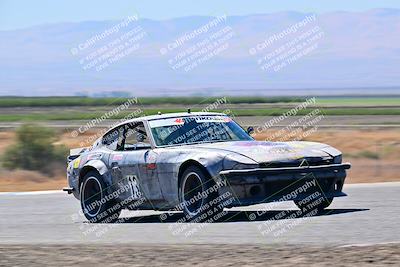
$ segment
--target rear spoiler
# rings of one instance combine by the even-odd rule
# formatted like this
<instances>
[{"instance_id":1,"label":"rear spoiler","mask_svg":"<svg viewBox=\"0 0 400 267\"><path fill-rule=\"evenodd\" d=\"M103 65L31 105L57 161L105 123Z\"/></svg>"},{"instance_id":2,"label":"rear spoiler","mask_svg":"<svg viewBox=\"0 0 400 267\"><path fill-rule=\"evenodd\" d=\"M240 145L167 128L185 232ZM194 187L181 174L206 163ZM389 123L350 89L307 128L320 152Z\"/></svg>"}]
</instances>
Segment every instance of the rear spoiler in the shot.
<instances>
[{"instance_id":1,"label":"rear spoiler","mask_svg":"<svg viewBox=\"0 0 400 267\"><path fill-rule=\"evenodd\" d=\"M68 163L69 163L80 156L81 154L89 149L89 147L85 147L81 148L76 148L70 149L70 153L68 157L67 158Z\"/></svg>"}]
</instances>

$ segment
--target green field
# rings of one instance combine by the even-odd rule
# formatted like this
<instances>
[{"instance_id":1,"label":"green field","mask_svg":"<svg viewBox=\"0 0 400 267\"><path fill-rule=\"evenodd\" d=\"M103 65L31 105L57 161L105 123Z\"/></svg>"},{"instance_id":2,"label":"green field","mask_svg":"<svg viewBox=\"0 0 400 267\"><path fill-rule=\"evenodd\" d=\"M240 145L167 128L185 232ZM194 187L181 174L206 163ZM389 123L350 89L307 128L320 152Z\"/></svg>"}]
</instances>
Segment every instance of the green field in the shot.
<instances>
[{"instance_id":1,"label":"green field","mask_svg":"<svg viewBox=\"0 0 400 267\"><path fill-rule=\"evenodd\" d=\"M78 97L0 97L0 122L27 121L66 120L86 120L98 118L119 105L125 103L129 98L100 98ZM394 97L316 97L316 104L305 109L300 109L297 115L304 115L309 113L312 109L319 108L322 114L327 115L400 115L400 96ZM308 98L276 97L228 97L221 102L229 105L223 106L218 106L218 110L211 111L221 112L228 108L235 116L278 116L283 114L300 103L304 102ZM174 97L170 98L161 97L157 98L138 98L136 103L111 118L112 119L119 119L124 118L131 113L134 109L141 108L146 115L158 114L159 111L163 113L178 112L186 111L188 107L192 107L192 111L198 111L210 104L221 101L222 97L213 97L209 98L199 97ZM19 108L14 112L12 108Z\"/></svg>"},{"instance_id":2,"label":"green field","mask_svg":"<svg viewBox=\"0 0 400 267\"><path fill-rule=\"evenodd\" d=\"M361 106L365 105L376 106L400 106L400 98L399 96L397 96L392 97L333 97L321 98L317 98L317 104L324 105L344 106L345 105L350 106L348 105Z\"/></svg>"},{"instance_id":3,"label":"green field","mask_svg":"<svg viewBox=\"0 0 400 267\"><path fill-rule=\"evenodd\" d=\"M82 97L0 97L0 107L50 107L81 106L102 106L117 105L125 103L130 98L104 98ZM400 106L400 96L387 96L383 97L316 97L316 105L323 105L344 106L348 105L371 105L380 106L384 105L391 106ZM222 98L222 97L147 97L143 98L138 98L138 104L145 105L178 104L186 105L209 104L213 103ZM227 103L231 104L280 103L299 103L305 101L307 97L261 97L251 96L249 97L226 97Z\"/></svg>"},{"instance_id":4,"label":"green field","mask_svg":"<svg viewBox=\"0 0 400 267\"><path fill-rule=\"evenodd\" d=\"M104 115L104 113L90 112L72 112L68 113L45 113L41 114L37 113L31 114L0 114L0 122L27 121L65 120L88 120L98 118ZM322 109L321 113L325 115L400 115L400 108L376 108L372 109L364 108L348 108L338 109ZM244 109L232 110L232 114L236 116L280 116L291 109L275 108L272 109ZM144 109L143 115L150 115L157 114L159 111L163 113L179 112L186 111L182 109ZM110 117L110 119L120 119L124 118L130 114L130 112L121 112L114 116ZM312 109L305 109L299 111L296 115L305 115L312 111ZM223 112L223 110L212 110L216 112ZM191 111L201 111L198 109L194 109Z\"/></svg>"},{"instance_id":5,"label":"green field","mask_svg":"<svg viewBox=\"0 0 400 267\"><path fill-rule=\"evenodd\" d=\"M130 98L102 98L80 97L0 97L0 107L44 107L63 106L61 107L70 106L102 106L117 105L125 103ZM208 97L210 98L202 97L148 97L144 98L138 98L138 104L144 105L175 104L179 104L186 105L190 104L194 105L199 104L210 104L215 102L223 97ZM302 102L307 98L298 97L292 98L294 97L226 97L227 103L233 104L246 103L250 104L255 103L295 103Z\"/></svg>"}]
</instances>

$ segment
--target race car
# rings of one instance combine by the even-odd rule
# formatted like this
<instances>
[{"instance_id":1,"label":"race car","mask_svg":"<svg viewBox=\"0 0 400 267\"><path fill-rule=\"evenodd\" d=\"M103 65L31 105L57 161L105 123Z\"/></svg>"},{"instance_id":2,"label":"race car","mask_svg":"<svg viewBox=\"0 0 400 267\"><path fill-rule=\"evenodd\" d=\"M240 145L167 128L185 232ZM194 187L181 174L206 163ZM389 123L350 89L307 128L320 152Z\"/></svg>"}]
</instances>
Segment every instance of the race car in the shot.
<instances>
[{"instance_id":1,"label":"race car","mask_svg":"<svg viewBox=\"0 0 400 267\"><path fill-rule=\"evenodd\" d=\"M110 129L90 147L73 149L68 157L67 178L69 187L62 189L80 200L83 215L91 222L117 222L122 209L138 210L183 211L185 218L192 220L209 216L226 208L278 201L294 201L302 211L313 209L321 211L331 203L334 197L347 196L342 191L347 169L352 165L342 162L342 152L326 144L300 141L282 142L257 141L251 136L255 128L250 127L245 130L230 117L221 113L188 111L183 113L160 114L127 120Z\"/></svg>"}]
</instances>

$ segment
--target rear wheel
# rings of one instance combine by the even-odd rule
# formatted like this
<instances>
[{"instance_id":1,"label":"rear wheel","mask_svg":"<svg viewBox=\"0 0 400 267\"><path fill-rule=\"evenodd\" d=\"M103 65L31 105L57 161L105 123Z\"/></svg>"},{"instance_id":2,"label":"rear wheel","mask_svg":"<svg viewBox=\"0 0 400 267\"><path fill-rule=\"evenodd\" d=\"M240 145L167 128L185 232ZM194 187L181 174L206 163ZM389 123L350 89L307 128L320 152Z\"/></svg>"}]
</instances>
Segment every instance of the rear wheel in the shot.
<instances>
[{"instance_id":1,"label":"rear wheel","mask_svg":"<svg viewBox=\"0 0 400 267\"><path fill-rule=\"evenodd\" d=\"M218 192L212 190L212 186L215 185L213 179L208 177L203 170L196 166L190 166L183 173L179 189L179 196L180 204L185 215L186 220L191 221L206 221L212 219L224 209L217 205L219 205L217 197L218 197Z\"/></svg>"},{"instance_id":2,"label":"rear wheel","mask_svg":"<svg viewBox=\"0 0 400 267\"><path fill-rule=\"evenodd\" d=\"M81 184L80 192L81 206L83 213L88 220L93 223L104 222L114 222L118 220L121 210L121 206L114 199L110 199L106 196L107 192L106 187L101 175L96 172L90 172L85 175Z\"/></svg>"}]
</instances>

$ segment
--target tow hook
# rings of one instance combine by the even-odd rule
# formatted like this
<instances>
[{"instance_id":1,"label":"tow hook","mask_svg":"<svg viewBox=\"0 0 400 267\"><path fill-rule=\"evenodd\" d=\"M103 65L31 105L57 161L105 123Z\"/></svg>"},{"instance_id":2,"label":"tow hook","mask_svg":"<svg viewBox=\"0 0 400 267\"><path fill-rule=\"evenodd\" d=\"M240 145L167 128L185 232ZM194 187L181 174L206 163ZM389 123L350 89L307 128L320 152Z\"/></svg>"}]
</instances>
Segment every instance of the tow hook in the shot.
<instances>
[{"instance_id":1,"label":"tow hook","mask_svg":"<svg viewBox=\"0 0 400 267\"><path fill-rule=\"evenodd\" d=\"M68 194L72 194L74 190L74 188L66 187L65 187L61 190L67 192Z\"/></svg>"}]
</instances>

